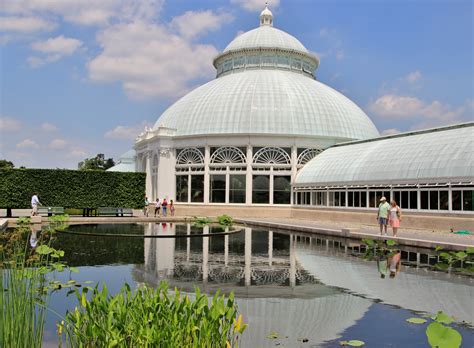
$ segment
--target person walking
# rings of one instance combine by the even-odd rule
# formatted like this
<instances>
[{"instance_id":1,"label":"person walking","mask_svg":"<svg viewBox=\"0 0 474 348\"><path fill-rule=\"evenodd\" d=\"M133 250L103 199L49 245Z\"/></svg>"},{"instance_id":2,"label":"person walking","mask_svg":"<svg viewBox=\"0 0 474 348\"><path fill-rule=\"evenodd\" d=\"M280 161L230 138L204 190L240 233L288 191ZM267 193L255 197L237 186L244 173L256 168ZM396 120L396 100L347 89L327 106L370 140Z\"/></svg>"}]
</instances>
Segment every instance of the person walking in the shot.
<instances>
[{"instance_id":1,"label":"person walking","mask_svg":"<svg viewBox=\"0 0 474 348\"><path fill-rule=\"evenodd\" d=\"M386 197L382 196L380 200L380 203L378 208L377 219L378 222L380 227L380 235L384 235L383 234L387 235L387 225L388 213L390 206L387 202Z\"/></svg>"},{"instance_id":2,"label":"person walking","mask_svg":"<svg viewBox=\"0 0 474 348\"><path fill-rule=\"evenodd\" d=\"M392 200L390 204L389 213L389 218L388 216L390 226L392 227L393 235L393 237L396 237L397 235L398 228L400 227L401 215L401 210L399 206L397 204L395 200Z\"/></svg>"},{"instance_id":3,"label":"person walking","mask_svg":"<svg viewBox=\"0 0 474 348\"><path fill-rule=\"evenodd\" d=\"M31 200L31 205L32 209L31 216L35 216L38 215L38 205L42 205L40 201L39 202L38 194L39 193L35 192L32 197Z\"/></svg>"},{"instance_id":4,"label":"person walking","mask_svg":"<svg viewBox=\"0 0 474 348\"><path fill-rule=\"evenodd\" d=\"M148 217L148 213L149 205L150 204L148 200L148 198L149 197L145 196L144 204L144 208L143 212L145 217Z\"/></svg>"},{"instance_id":5,"label":"person walking","mask_svg":"<svg viewBox=\"0 0 474 348\"><path fill-rule=\"evenodd\" d=\"M166 217L167 215L167 209L168 203L165 197L162 202L162 211L163 217Z\"/></svg>"},{"instance_id":6,"label":"person walking","mask_svg":"<svg viewBox=\"0 0 474 348\"><path fill-rule=\"evenodd\" d=\"M154 214L155 218L158 215L159 218L161 205L159 198L156 199Z\"/></svg>"},{"instance_id":7,"label":"person walking","mask_svg":"<svg viewBox=\"0 0 474 348\"><path fill-rule=\"evenodd\" d=\"M169 211L170 211L170 215L173 216L174 216L175 209L174 205L173 200L170 200Z\"/></svg>"}]
</instances>

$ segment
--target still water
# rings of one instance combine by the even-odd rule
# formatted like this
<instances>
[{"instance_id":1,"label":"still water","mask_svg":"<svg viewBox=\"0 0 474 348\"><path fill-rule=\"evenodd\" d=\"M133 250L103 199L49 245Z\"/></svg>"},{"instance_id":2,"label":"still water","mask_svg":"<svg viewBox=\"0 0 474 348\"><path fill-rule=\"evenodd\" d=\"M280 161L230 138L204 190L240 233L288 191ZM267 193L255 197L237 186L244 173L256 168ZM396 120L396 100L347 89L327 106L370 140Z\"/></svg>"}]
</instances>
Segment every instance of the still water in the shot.
<instances>
[{"instance_id":1,"label":"still water","mask_svg":"<svg viewBox=\"0 0 474 348\"><path fill-rule=\"evenodd\" d=\"M73 277L79 281L105 282L112 293L118 291L125 281L133 285L143 284L154 285L165 279L172 286L192 293L195 285L211 295L219 289L227 293L234 290L239 308L249 326L243 337L242 347L339 347L339 340L357 339L365 341L367 347L426 347L425 325L408 324L405 319L425 313L435 313L441 309L457 319L457 328L463 336L463 347L474 347L474 329L462 321L474 323L474 278L433 271L427 266L436 261L425 250L403 249L401 255L403 264L399 273L393 278L381 278L375 261L365 261L361 256L360 244L341 239L246 227L236 234L197 238L136 238L75 235L60 233L54 245L65 251L65 261L71 266L79 267L80 272ZM96 234L124 234L181 236L220 232L220 227L198 228L190 225L166 223L150 224L110 224L69 226L69 231ZM52 295L50 308L62 315L77 304L74 296L67 297L63 292ZM45 346L57 346L55 331L56 316L51 314L48 319ZM272 332L277 332L279 339L266 338Z\"/></svg>"}]
</instances>

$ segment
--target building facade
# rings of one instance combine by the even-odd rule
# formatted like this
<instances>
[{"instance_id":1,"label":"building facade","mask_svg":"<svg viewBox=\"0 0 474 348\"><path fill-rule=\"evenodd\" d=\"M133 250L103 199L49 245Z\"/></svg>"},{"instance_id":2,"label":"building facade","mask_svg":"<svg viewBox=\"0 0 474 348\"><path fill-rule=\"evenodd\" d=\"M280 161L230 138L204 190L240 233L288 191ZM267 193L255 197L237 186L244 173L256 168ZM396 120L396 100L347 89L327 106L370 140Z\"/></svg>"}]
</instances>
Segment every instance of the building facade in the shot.
<instances>
[{"instance_id":1,"label":"building facade","mask_svg":"<svg viewBox=\"0 0 474 348\"><path fill-rule=\"evenodd\" d=\"M337 143L376 137L379 133L370 119L357 105L335 90L317 81L315 72L319 65L319 59L312 54L294 37L273 27L273 15L266 7L260 16L260 26L237 37L213 61L217 78L197 88L176 102L161 115L152 129L147 129L139 135L135 146L137 170L147 172L147 196L153 199L166 197L182 203L288 205L292 203L291 185L295 180L298 170L319 153Z\"/></svg>"}]
</instances>

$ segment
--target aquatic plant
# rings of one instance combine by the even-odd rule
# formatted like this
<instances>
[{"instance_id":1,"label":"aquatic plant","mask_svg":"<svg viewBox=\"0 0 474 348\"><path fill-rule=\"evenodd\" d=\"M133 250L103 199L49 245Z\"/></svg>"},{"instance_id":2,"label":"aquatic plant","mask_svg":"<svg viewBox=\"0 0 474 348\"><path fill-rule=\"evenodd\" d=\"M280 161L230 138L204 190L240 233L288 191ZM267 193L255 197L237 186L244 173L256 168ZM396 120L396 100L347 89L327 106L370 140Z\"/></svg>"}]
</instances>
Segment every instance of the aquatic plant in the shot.
<instances>
[{"instance_id":1,"label":"aquatic plant","mask_svg":"<svg viewBox=\"0 0 474 348\"><path fill-rule=\"evenodd\" d=\"M232 226L232 225L234 222L233 218L231 216L227 215L223 214L225 215L218 216L217 219L220 225L227 226Z\"/></svg>"},{"instance_id":2,"label":"aquatic plant","mask_svg":"<svg viewBox=\"0 0 474 348\"><path fill-rule=\"evenodd\" d=\"M389 257L396 253L398 251L396 242L393 240L383 240L363 239L362 241L365 246L365 252L364 259L369 260L373 260L379 258L380 256Z\"/></svg>"},{"instance_id":3,"label":"aquatic plant","mask_svg":"<svg viewBox=\"0 0 474 348\"><path fill-rule=\"evenodd\" d=\"M194 216L193 219L193 224L197 227L203 227L210 224L212 222L210 218L206 217L202 217Z\"/></svg>"},{"instance_id":4,"label":"aquatic plant","mask_svg":"<svg viewBox=\"0 0 474 348\"><path fill-rule=\"evenodd\" d=\"M50 273L63 271L68 268L60 261L64 253L49 246L57 227L62 229L67 217L50 219L50 224L42 233L34 247L30 248L28 237L30 233L35 233L29 223L30 219L22 218L17 220L18 227L11 231L7 230L0 235L0 317L0 347L41 347L43 335L43 331L48 303L52 291L67 287L76 286L71 282L63 284L47 277ZM76 271L74 268L69 271Z\"/></svg>"},{"instance_id":5,"label":"aquatic plant","mask_svg":"<svg viewBox=\"0 0 474 348\"><path fill-rule=\"evenodd\" d=\"M67 313L65 329L68 344L72 346L92 347L101 346L116 346L139 347L153 346L174 347L238 347L240 337L248 326L242 322L242 315L239 316L232 292L226 301L223 295L216 293L209 304L209 298L196 287L192 300L188 295L182 295L179 290L169 291L167 283L162 281L157 289L143 286L133 291L128 284L124 285L119 293L115 295L110 295L105 284L101 291L96 286L88 300L88 290L76 291L79 304L74 311Z\"/></svg>"},{"instance_id":6,"label":"aquatic plant","mask_svg":"<svg viewBox=\"0 0 474 348\"><path fill-rule=\"evenodd\" d=\"M461 346L462 342L462 337L460 333L455 329L449 326L454 322L453 318L441 311L440 310L437 314L429 318L433 321L428 325L425 332L428 342L431 347L442 348L457 348ZM415 324L423 324L427 322L427 319L417 318L416 317L407 319L407 322Z\"/></svg>"},{"instance_id":7,"label":"aquatic plant","mask_svg":"<svg viewBox=\"0 0 474 348\"><path fill-rule=\"evenodd\" d=\"M439 270L451 272L453 270L460 272L467 272L474 273L474 248L469 247L464 251L445 251L440 247L438 247L435 249L439 257L439 262L436 263L435 266Z\"/></svg>"}]
</instances>

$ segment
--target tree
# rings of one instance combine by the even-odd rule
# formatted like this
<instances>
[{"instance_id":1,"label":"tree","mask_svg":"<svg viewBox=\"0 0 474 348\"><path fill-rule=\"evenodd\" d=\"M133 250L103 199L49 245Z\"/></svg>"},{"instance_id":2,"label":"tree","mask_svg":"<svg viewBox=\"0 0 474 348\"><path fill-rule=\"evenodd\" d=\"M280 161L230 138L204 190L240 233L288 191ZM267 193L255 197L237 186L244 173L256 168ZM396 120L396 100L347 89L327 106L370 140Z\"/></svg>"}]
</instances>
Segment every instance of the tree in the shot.
<instances>
[{"instance_id":1,"label":"tree","mask_svg":"<svg viewBox=\"0 0 474 348\"><path fill-rule=\"evenodd\" d=\"M0 169L10 169L14 168L14 166L13 162L5 160L6 159L2 159L1 161L0 159Z\"/></svg>"},{"instance_id":2,"label":"tree","mask_svg":"<svg viewBox=\"0 0 474 348\"><path fill-rule=\"evenodd\" d=\"M81 170L106 170L111 167L112 167L116 164L115 163L112 158L105 159L105 158L104 154L97 154L96 157L92 158L86 158L85 160L78 163L78 169Z\"/></svg>"}]
</instances>

